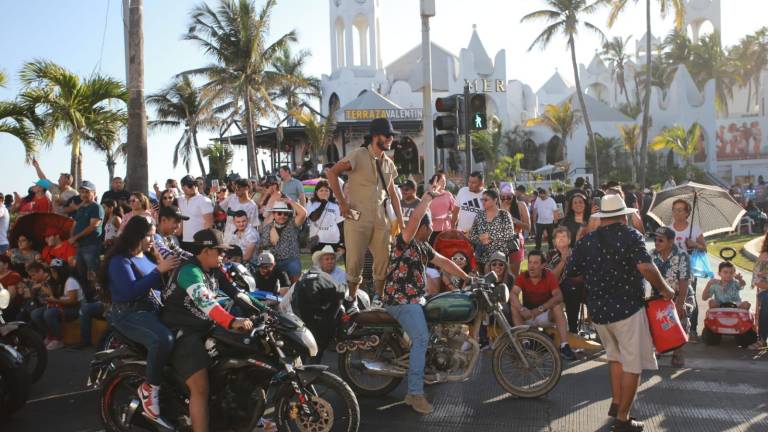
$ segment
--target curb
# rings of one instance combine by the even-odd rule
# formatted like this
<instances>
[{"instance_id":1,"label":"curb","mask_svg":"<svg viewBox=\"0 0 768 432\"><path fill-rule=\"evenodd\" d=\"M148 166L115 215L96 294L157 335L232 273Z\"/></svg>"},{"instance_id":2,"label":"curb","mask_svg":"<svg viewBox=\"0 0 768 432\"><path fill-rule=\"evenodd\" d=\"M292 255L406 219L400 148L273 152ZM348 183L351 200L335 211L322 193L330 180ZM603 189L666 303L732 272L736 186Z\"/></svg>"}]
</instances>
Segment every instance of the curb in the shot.
<instances>
[{"instance_id":1,"label":"curb","mask_svg":"<svg viewBox=\"0 0 768 432\"><path fill-rule=\"evenodd\" d=\"M745 243L740 252L748 259L755 262L760 254L761 244L763 240L763 237L758 237L746 243Z\"/></svg>"}]
</instances>

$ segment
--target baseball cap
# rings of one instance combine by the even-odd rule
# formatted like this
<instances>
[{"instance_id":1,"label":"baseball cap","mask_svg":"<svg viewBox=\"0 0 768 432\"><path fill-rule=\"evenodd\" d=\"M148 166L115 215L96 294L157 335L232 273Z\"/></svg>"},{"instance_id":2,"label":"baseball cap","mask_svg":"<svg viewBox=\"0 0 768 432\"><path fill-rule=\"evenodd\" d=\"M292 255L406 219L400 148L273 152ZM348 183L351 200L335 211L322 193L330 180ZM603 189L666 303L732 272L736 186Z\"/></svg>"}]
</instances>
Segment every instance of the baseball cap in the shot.
<instances>
[{"instance_id":1,"label":"baseball cap","mask_svg":"<svg viewBox=\"0 0 768 432\"><path fill-rule=\"evenodd\" d=\"M49 180L45 179L40 179L36 181L35 184L36 185L43 188L47 190L51 189L52 184Z\"/></svg>"},{"instance_id":2,"label":"baseball cap","mask_svg":"<svg viewBox=\"0 0 768 432\"><path fill-rule=\"evenodd\" d=\"M194 234L193 239L193 244L202 248L215 248L221 250L227 250L232 248L224 242L223 235L220 231L213 229L204 229Z\"/></svg>"},{"instance_id":3,"label":"baseball cap","mask_svg":"<svg viewBox=\"0 0 768 432\"><path fill-rule=\"evenodd\" d=\"M183 186L196 186L196 183L195 178L190 175L186 175L180 180L180 184Z\"/></svg>"},{"instance_id":4,"label":"baseball cap","mask_svg":"<svg viewBox=\"0 0 768 432\"><path fill-rule=\"evenodd\" d=\"M91 182L86 180L83 180L80 185L79 189L85 189L91 191L95 191L96 189L95 185Z\"/></svg>"},{"instance_id":5,"label":"baseball cap","mask_svg":"<svg viewBox=\"0 0 768 432\"><path fill-rule=\"evenodd\" d=\"M43 230L43 235L44 237L48 237L61 234L61 232L59 229L52 227L48 227Z\"/></svg>"},{"instance_id":6,"label":"baseball cap","mask_svg":"<svg viewBox=\"0 0 768 432\"><path fill-rule=\"evenodd\" d=\"M275 264L275 257L269 252L267 251L260 253L257 259L257 263L259 266L266 265L271 265Z\"/></svg>"},{"instance_id":7,"label":"baseball cap","mask_svg":"<svg viewBox=\"0 0 768 432\"><path fill-rule=\"evenodd\" d=\"M400 135L400 133L394 130L390 120L387 118L377 118L372 120L369 126L369 136L372 137L376 135L385 135L389 136Z\"/></svg>"},{"instance_id":8,"label":"baseball cap","mask_svg":"<svg viewBox=\"0 0 768 432\"><path fill-rule=\"evenodd\" d=\"M65 262L62 259L58 258L53 258L50 263L50 267L63 267L65 266Z\"/></svg>"},{"instance_id":9,"label":"baseball cap","mask_svg":"<svg viewBox=\"0 0 768 432\"><path fill-rule=\"evenodd\" d=\"M189 220L189 217L182 214L178 208L178 207L172 205L170 206L162 207L159 212L159 218L174 218L178 220Z\"/></svg>"},{"instance_id":10,"label":"baseball cap","mask_svg":"<svg viewBox=\"0 0 768 432\"><path fill-rule=\"evenodd\" d=\"M414 181L409 179L404 181L400 184L400 188L405 188L416 189L416 185Z\"/></svg>"},{"instance_id":11,"label":"baseball cap","mask_svg":"<svg viewBox=\"0 0 768 432\"><path fill-rule=\"evenodd\" d=\"M238 246L237 245L233 245L230 249L225 251L225 256L229 258L238 257L242 257L243 255L242 249Z\"/></svg>"},{"instance_id":12,"label":"baseball cap","mask_svg":"<svg viewBox=\"0 0 768 432\"><path fill-rule=\"evenodd\" d=\"M668 227L660 227L655 230L654 235L656 237L665 237L669 240L671 240L675 238L675 231Z\"/></svg>"}]
</instances>

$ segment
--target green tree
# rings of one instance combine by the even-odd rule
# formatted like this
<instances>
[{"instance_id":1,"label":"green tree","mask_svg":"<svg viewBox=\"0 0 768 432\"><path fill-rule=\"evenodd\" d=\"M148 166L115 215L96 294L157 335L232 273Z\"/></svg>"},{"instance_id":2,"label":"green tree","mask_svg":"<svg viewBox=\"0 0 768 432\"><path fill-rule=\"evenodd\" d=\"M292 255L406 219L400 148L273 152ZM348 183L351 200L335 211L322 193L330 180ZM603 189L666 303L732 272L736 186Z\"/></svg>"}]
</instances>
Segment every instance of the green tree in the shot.
<instances>
[{"instance_id":1,"label":"green tree","mask_svg":"<svg viewBox=\"0 0 768 432\"><path fill-rule=\"evenodd\" d=\"M5 87L7 84L7 78L5 74L1 69L0 72L0 87Z\"/></svg>"},{"instance_id":2,"label":"green tree","mask_svg":"<svg viewBox=\"0 0 768 432\"><path fill-rule=\"evenodd\" d=\"M727 116L729 109L728 101L733 98L733 90L739 81L737 67L733 61L726 53L722 47L720 33L716 31L705 36L693 47L691 61L692 74L700 88L704 87L708 81L714 80L715 84L716 98L715 103L719 112Z\"/></svg>"},{"instance_id":3,"label":"green tree","mask_svg":"<svg viewBox=\"0 0 768 432\"><path fill-rule=\"evenodd\" d=\"M284 34L270 44L267 42L272 12L276 4L276 0L267 0L259 11L252 0L219 0L215 10L203 2L192 10L189 30L184 38L198 43L205 53L217 60L214 64L187 72L205 75L210 81L203 87L214 93L217 99L221 96L226 96L243 105L245 117L249 175L259 175L254 135L257 122L275 112L270 93L289 77L272 69L274 61L288 44L297 40L294 30Z\"/></svg>"},{"instance_id":4,"label":"green tree","mask_svg":"<svg viewBox=\"0 0 768 432\"><path fill-rule=\"evenodd\" d=\"M276 73L284 77L270 93L271 99L275 102L282 102L283 106L277 109L286 114L290 114L304 104L310 103L320 97L320 81L315 77L307 75L304 71L307 61L311 55L309 51L303 50L294 55L290 47L286 45L280 51L279 55L273 59L272 66Z\"/></svg>"},{"instance_id":5,"label":"green tree","mask_svg":"<svg viewBox=\"0 0 768 432\"><path fill-rule=\"evenodd\" d=\"M24 87L19 97L23 104L36 112L41 122L38 127L40 136L47 141L52 141L57 130L66 133L67 141L71 148L71 173L77 186L82 180L82 158L81 143L93 143L108 126L125 113L122 107L127 99L127 92L123 83L112 78L97 74L85 79L52 62L41 60L25 63L19 75Z\"/></svg>"},{"instance_id":6,"label":"green tree","mask_svg":"<svg viewBox=\"0 0 768 432\"><path fill-rule=\"evenodd\" d=\"M670 150L684 158L686 164L686 171L689 177L692 174L693 158L698 151L701 139L701 128L698 123L694 123L688 130L678 125L666 129L651 142L651 149L657 151Z\"/></svg>"},{"instance_id":7,"label":"green tree","mask_svg":"<svg viewBox=\"0 0 768 432\"><path fill-rule=\"evenodd\" d=\"M583 120L581 112L573 109L571 97L560 105L551 104L546 106L544 112L538 117L530 119L526 122L526 127L541 126L547 127L555 134L560 137L563 149L566 150L568 141L572 136L576 128ZM597 158L596 152L593 156L596 162ZM599 169L593 165L593 169Z\"/></svg>"},{"instance_id":8,"label":"green tree","mask_svg":"<svg viewBox=\"0 0 768 432\"><path fill-rule=\"evenodd\" d=\"M652 51L652 0L645 0L646 36L646 45L645 90L643 98L643 116L640 146L640 180L641 188L646 187L646 174L645 170L647 163L648 136L650 124L650 98L653 74ZM674 13L674 25L676 30L681 30L684 25L684 0L655 0L658 4L660 15L665 18L669 13ZM605 3L611 5L608 20L608 26L612 27L618 18L625 10L630 0L601 0ZM631 0L635 5L640 0Z\"/></svg>"},{"instance_id":9,"label":"green tree","mask_svg":"<svg viewBox=\"0 0 768 432\"><path fill-rule=\"evenodd\" d=\"M15 102L0 101L0 134L10 134L20 141L24 147L25 153L25 158L27 162L31 161L37 151L37 144L38 138L35 132L34 126L30 120L30 110L22 104Z\"/></svg>"},{"instance_id":10,"label":"green tree","mask_svg":"<svg viewBox=\"0 0 768 432\"><path fill-rule=\"evenodd\" d=\"M668 88L673 79L678 67L683 65L693 74L691 70L691 58L694 47L694 43L684 32L673 30L664 40L662 44L662 53L660 57L660 63L659 67L664 69L663 73L659 72L659 74L662 78L663 86L660 88Z\"/></svg>"},{"instance_id":11,"label":"green tree","mask_svg":"<svg viewBox=\"0 0 768 432\"><path fill-rule=\"evenodd\" d=\"M630 58L627 48L628 43L631 37L629 35L625 40L617 36L603 43L602 50L600 54L603 60L608 63L611 70L612 76L616 82L620 90L625 96L627 105L632 105L626 85L626 77L625 68L626 64Z\"/></svg>"},{"instance_id":12,"label":"green tree","mask_svg":"<svg viewBox=\"0 0 768 432\"><path fill-rule=\"evenodd\" d=\"M503 136L501 124L499 123L486 130L478 131L472 133L472 142L473 152L484 161L485 172L491 172L495 170L503 154Z\"/></svg>"},{"instance_id":13,"label":"green tree","mask_svg":"<svg viewBox=\"0 0 768 432\"><path fill-rule=\"evenodd\" d=\"M536 38L528 49L530 51L538 45L544 50L556 35L561 34L565 37L570 51L576 91L588 137L590 143L594 143L594 135L586 108L578 71L578 65L576 56L575 39L581 26L598 35L603 41L606 37L598 27L582 19L584 15L593 14L605 0L600 0L595 3L590 4L585 0L544 0L550 9L536 11L523 17L520 22L525 22L533 20L546 20L547 26ZM595 165L594 170L595 183L599 181L599 169ZM561 136L564 146L565 138ZM594 154L595 160L598 155Z\"/></svg>"},{"instance_id":14,"label":"green tree","mask_svg":"<svg viewBox=\"0 0 768 432\"><path fill-rule=\"evenodd\" d=\"M220 179L225 177L234 157L234 153L230 145L226 142L220 140L202 150L203 155L208 158L211 175L215 178Z\"/></svg>"},{"instance_id":15,"label":"green tree","mask_svg":"<svg viewBox=\"0 0 768 432\"><path fill-rule=\"evenodd\" d=\"M300 124L304 127L304 132L307 139L307 143L301 156L302 161L308 153L312 161L316 162L320 160L319 155L321 155L326 146L330 143L333 137L334 122L332 113L323 121L311 111L307 109L294 109L291 113L292 117Z\"/></svg>"},{"instance_id":16,"label":"green tree","mask_svg":"<svg viewBox=\"0 0 768 432\"><path fill-rule=\"evenodd\" d=\"M631 179L634 184L637 180L637 165L638 145L640 137L640 126L636 124L624 124L618 126L622 142L623 140L624 148L630 153L631 167Z\"/></svg>"},{"instance_id":17,"label":"green tree","mask_svg":"<svg viewBox=\"0 0 768 432\"><path fill-rule=\"evenodd\" d=\"M190 162L193 152L196 157L202 176L206 178L206 171L197 137L199 130L212 130L219 124L214 112L214 100L206 95L198 88L194 84L188 75L182 75L176 77L168 86L157 93L147 96L146 101L149 106L154 108L156 120L148 122L151 128L175 128L183 127L183 132L174 149L173 166L176 167L180 159L186 170L190 170Z\"/></svg>"},{"instance_id":18,"label":"green tree","mask_svg":"<svg viewBox=\"0 0 768 432\"><path fill-rule=\"evenodd\" d=\"M120 119L116 119L112 122L107 122L104 126L104 131L90 143L93 148L104 155L110 182L111 182L115 175L115 170L118 159L127 157L127 145L120 142L120 138L119 129L125 127L127 123L127 117L124 116Z\"/></svg>"},{"instance_id":19,"label":"green tree","mask_svg":"<svg viewBox=\"0 0 768 432\"><path fill-rule=\"evenodd\" d=\"M517 153L512 156L501 156L494 170L489 172L489 182L513 181L514 182L522 169L521 162L525 156L523 153Z\"/></svg>"}]
</instances>

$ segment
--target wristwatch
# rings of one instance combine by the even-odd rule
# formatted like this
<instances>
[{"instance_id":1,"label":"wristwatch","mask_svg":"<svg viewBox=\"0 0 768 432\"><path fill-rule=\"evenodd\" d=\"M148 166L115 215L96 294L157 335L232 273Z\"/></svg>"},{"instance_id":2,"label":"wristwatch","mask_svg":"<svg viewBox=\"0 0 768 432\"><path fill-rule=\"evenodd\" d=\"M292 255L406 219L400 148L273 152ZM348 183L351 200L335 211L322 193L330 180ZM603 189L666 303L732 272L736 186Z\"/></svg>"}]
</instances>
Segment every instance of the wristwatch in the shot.
<instances>
[{"instance_id":1,"label":"wristwatch","mask_svg":"<svg viewBox=\"0 0 768 432\"><path fill-rule=\"evenodd\" d=\"M543 313L543 311L544 313L546 309L542 306L540 306L536 309L538 309L538 311Z\"/></svg>"}]
</instances>

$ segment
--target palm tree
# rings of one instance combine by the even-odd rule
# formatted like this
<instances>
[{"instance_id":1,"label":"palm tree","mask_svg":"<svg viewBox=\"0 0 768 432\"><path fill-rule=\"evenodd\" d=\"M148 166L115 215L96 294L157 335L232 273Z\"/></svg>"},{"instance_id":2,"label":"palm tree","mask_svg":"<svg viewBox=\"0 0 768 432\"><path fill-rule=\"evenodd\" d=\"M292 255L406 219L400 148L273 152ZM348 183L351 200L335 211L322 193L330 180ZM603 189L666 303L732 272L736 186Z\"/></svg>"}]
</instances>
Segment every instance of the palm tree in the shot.
<instances>
[{"instance_id":1,"label":"palm tree","mask_svg":"<svg viewBox=\"0 0 768 432\"><path fill-rule=\"evenodd\" d=\"M0 134L4 133L12 135L20 141L24 147L25 153L25 158L27 162L31 161L37 151L37 144L38 137L36 136L34 126L30 120L30 110L22 104L15 102L0 101Z\"/></svg>"},{"instance_id":2,"label":"palm tree","mask_svg":"<svg viewBox=\"0 0 768 432\"><path fill-rule=\"evenodd\" d=\"M145 192L149 190L148 171L147 120L144 92L144 44L143 21L143 0L125 0L122 5L128 6L128 78L128 118L127 141L127 190Z\"/></svg>"},{"instance_id":3,"label":"palm tree","mask_svg":"<svg viewBox=\"0 0 768 432\"><path fill-rule=\"evenodd\" d=\"M104 130L105 125L124 113L124 109L115 107L115 103L122 105L126 102L128 96L125 86L117 80L97 74L83 80L75 74L52 62L43 60L36 60L24 64L19 76L24 87L19 96L24 105L38 114L41 123L38 128L41 135L48 142L52 141L57 130L66 133L68 143L71 147L71 173L76 185L82 180L82 157L81 144L94 142Z\"/></svg>"},{"instance_id":4,"label":"palm tree","mask_svg":"<svg viewBox=\"0 0 768 432\"><path fill-rule=\"evenodd\" d=\"M691 73L691 58L695 43L683 32L674 30L663 40L662 47L661 63L663 63L664 73L658 73L663 77L664 89L671 83L679 66L684 65Z\"/></svg>"},{"instance_id":5,"label":"palm tree","mask_svg":"<svg viewBox=\"0 0 768 432\"><path fill-rule=\"evenodd\" d=\"M486 172L490 172L495 171L503 154L502 150L503 140L502 128L500 123L493 127L487 130L477 131L472 133L472 149L484 162L484 168Z\"/></svg>"},{"instance_id":6,"label":"palm tree","mask_svg":"<svg viewBox=\"0 0 768 432\"><path fill-rule=\"evenodd\" d=\"M267 41L272 10L277 0L268 0L259 12L252 0L219 0L216 10L203 3L192 9L190 29L184 38L198 43L205 52L215 58L216 62L209 66L186 72L205 75L209 80L204 89L212 92L218 97L228 96L234 101L242 101L245 116L249 175L258 175L257 153L254 139L255 122L275 111L269 92L285 81L286 77L270 68L285 46L296 41L296 33L292 31L283 35L269 45Z\"/></svg>"},{"instance_id":7,"label":"palm tree","mask_svg":"<svg viewBox=\"0 0 768 432\"><path fill-rule=\"evenodd\" d=\"M645 0L646 8L646 72L645 90L643 101L643 116L640 146L640 180L641 188L645 188L646 182L647 147L650 122L650 97L651 93L653 70L652 59L652 49L651 0ZM669 12L674 12L674 19L675 29L680 30L684 27L684 0L656 0L659 6L660 15L665 18ZM611 8L608 19L608 26L612 27L615 23L618 17L626 8L630 0L603 0L603 2L611 4ZM636 4L639 0L631 0Z\"/></svg>"},{"instance_id":8,"label":"palm tree","mask_svg":"<svg viewBox=\"0 0 768 432\"><path fill-rule=\"evenodd\" d=\"M594 13L605 0L600 0L589 5L586 0L544 0L550 9L539 10L525 16L520 20L523 22L542 19L547 21L547 27L537 37L528 49L530 51L537 45L544 49L548 46L554 36L560 33L567 38L571 57L577 96L579 101L583 118L587 131L589 142L594 144L594 136L585 103L578 72L578 65L576 57L575 38L581 25L599 36L603 41L606 37L599 28L592 24L581 19L583 15ZM596 185L599 180L599 171L596 164L594 174ZM564 146L565 138L561 136ZM593 158L597 159L596 152Z\"/></svg>"},{"instance_id":9,"label":"palm tree","mask_svg":"<svg viewBox=\"0 0 768 432\"><path fill-rule=\"evenodd\" d=\"M304 127L304 132L307 139L307 143L301 156L302 161L309 153L311 161L318 161L318 156L329 143L333 136L333 131L335 122L333 119L333 113L330 113L328 118L322 121L310 110L296 108L289 113L296 121Z\"/></svg>"},{"instance_id":10,"label":"palm tree","mask_svg":"<svg viewBox=\"0 0 768 432\"><path fill-rule=\"evenodd\" d=\"M213 111L213 100L202 93L200 89L196 87L188 75L182 75L176 77L166 88L157 93L147 96L146 100L147 104L155 109L156 115L156 120L150 121L149 126L153 128L176 128L183 127L184 131L174 149L173 165L175 169L180 159L183 163L185 168L189 172L191 156L195 154L202 176L206 178L206 170L197 138L198 131L214 129L218 123Z\"/></svg>"},{"instance_id":11,"label":"palm tree","mask_svg":"<svg viewBox=\"0 0 768 432\"><path fill-rule=\"evenodd\" d=\"M280 51L279 55L273 59L272 66L276 73L281 75L286 78L280 82L275 89L270 92L270 96L273 102L283 101L283 106L277 109L284 113L289 114L298 109L302 103L309 103L313 99L319 98L320 94L320 81L315 77L306 75L303 69L306 65L308 59L311 55L309 51L303 50L295 55L291 51L290 46L286 45ZM297 120L292 117L291 120Z\"/></svg>"},{"instance_id":12,"label":"palm tree","mask_svg":"<svg viewBox=\"0 0 768 432\"><path fill-rule=\"evenodd\" d=\"M666 129L651 142L651 149L655 151L671 150L685 159L687 175L690 177L692 171L693 159L699 148L701 137L701 126L697 123L695 123L687 130L681 126L677 125Z\"/></svg>"},{"instance_id":13,"label":"palm tree","mask_svg":"<svg viewBox=\"0 0 768 432\"><path fill-rule=\"evenodd\" d=\"M203 155L208 158L211 174L215 178L223 178L226 174L230 167L234 156L234 152L229 144L220 140L202 150Z\"/></svg>"},{"instance_id":14,"label":"palm tree","mask_svg":"<svg viewBox=\"0 0 768 432\"><path fill-rule=\"evenodd\" d=\"M540 126L544 126L548 128L555 134L560 137L563 149L567 151L567 141L572 136L575 129L583 119L581 112L573 109L571 97L560 105L551 104L546 106L544 112L541 116L531 119L526 122L526 127ZM597 165L595 164L594 167L597 175ZM597 161L597 154L595 153L595 161Z\"/></svg>"},{"instance_id":15,"label":"palm tree","mask_svg":"<svg viewBox=\"0 0 768 432\"><path fill-rule=\"evenodd\" d=\"M729 108L728 102L733 96L733 88L738 84L738 75L734 63L721 46L720 33L716 31L705 36L693 47L691 61L692 76L702 89L710 79L715 81L716 97L715 103L718 110L727 116Z\"/></svg>"},{"instance_id":16,"label":"palm tree","mask_svg":"<svg viewBox=\"0 0 768 432\"><path fill-rule=\"evenodd\" d=\"M608 62L613 75L621 91L625 96L627 105L632 105L628 92L626 84L625 66L630 57L627 51L627 45L631 37L629 35L625 40L620 37L615 37L608 41L604 42L602 51L600 54L604 61Z\"/></svg>"},{"instance_id":17,"label":"palm tree","mask_svg":"<svg viewBox=\"0 0 768 432\"><path fill-rule=\"evenodd\" d=\"M618 126L624 147L630 154L632 170L632 181L633 183L637 181L637 162L638 144L640 137L640 126L636 124L624 124Z\"/></svg>"},{"instance_id":18,"label":"palm tree","mask_svg":"<svg viewBox=\"0 0 768 432\"><path fill-rule=\"evenodd\" d=\"M7 78L5 74L1 69L0 72L0 87L5 87L7 83Z\"/></svg>"}]
</instances>

